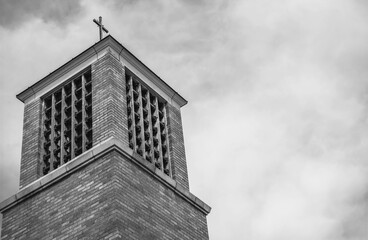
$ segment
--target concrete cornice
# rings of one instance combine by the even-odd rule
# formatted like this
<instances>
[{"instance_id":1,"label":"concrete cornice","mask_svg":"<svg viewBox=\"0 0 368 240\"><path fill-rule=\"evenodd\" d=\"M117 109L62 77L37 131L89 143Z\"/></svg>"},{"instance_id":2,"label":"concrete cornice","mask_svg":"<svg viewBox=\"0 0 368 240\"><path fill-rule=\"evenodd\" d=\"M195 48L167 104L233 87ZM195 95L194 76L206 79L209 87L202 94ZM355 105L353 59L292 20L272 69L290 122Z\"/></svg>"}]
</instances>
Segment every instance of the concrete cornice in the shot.
<instances>
[{"instance_id":1,"label":"concrete cornice","mask_svg":"<svg viewBox=\"0 0 368 240\"><path fill-rule=\"evenodd\" d=\"M131 149L123 145L123 143L113 137L112 137L100 143L91 149L85 152L71 161L61 166L53 171L21 189L19 192L0 203L0 212L3 212L15 206L35 194L52 185L81 168L91 163L100 157L112 151L116 151L126 158L139 166L149 174L166 186L172 190L178 195L202 212L207 215L212 209L205 203L180 185L174 180L167 176L162 172L155 168L154 164L149 163Z\"/></svg>"},{"instance_id":2,"label":"concrete cornice","mask_svg":"<svg viewBox=\"0 0 368 240\"><path fill-rule=\"evenodd\" d=\"M74 69L87 62L89 63L91 58L94 58L94 61L101 57L104 53L104 50L110 47L113 50L118 53L118 59L123 58L133 66L145 76L163 92L173 101L177 103L181 107L185 105L188 102L164 81L128 50L120 43L114 38L110 35L101 40L72 59L51 73L23 91L16 96L20 101L25 102L30 98L51 84L52 84L58 79L66 75Z\"/></svg>"}]
</instances>

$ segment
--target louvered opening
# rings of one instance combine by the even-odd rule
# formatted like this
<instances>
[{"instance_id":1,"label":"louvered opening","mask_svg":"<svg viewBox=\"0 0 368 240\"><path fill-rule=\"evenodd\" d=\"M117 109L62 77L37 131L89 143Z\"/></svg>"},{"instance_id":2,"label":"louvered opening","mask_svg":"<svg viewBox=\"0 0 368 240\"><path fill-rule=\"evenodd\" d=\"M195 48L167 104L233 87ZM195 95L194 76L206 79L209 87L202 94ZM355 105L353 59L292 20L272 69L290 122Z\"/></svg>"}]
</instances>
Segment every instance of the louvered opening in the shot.
<instances>
[{"instance_id":1,"label":"louvered opening","mask_svg":"<svg viewBox=\"0 0 368 240\"><path fill-rule=\"evenodd\" d=\"M42 174L45 175L65 163L92 147L92 82L90 70L87 70L72 79L43 98L42 109L42 132L43 132L41 148L42 148L42 162L41 166Z\"/></svg>"},{"instance_id":2,"label":"louvered opening","mask_svg":"<svg viewBox=\"0 0 368 240\"><path fill-rule=\"evenodd\" d=\"M126 76L127 116L128 116L128 125L129 147L141 156L147 161L153 164L167 175L172 177L171 167L168 150L168 135L166 106L166 102L160 98L159 98L157 94L143 85L141 83L139 79L128 74Z\"/></svg>"}]
</instances>

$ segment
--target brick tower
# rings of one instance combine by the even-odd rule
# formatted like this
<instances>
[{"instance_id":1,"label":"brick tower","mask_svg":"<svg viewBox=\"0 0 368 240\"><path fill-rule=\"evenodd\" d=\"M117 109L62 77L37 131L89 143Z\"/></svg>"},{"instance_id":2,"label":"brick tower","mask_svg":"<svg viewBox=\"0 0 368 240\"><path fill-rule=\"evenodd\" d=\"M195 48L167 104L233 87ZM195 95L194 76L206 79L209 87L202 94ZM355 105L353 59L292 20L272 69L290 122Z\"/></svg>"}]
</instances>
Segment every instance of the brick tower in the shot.
<instances>
[{"instance_id":1,"label":"brick tower","mask_svg":"<svg viewBox=\"0 0 368 240\"><path fill-rule=\"evenodd\" d=\"M19 192L4 201L0 205L0 210L3 215L2 232L2 239L145 239L208 239L206 216L210 211L210 207L189 192L189 188L183 137L180 108L188 102L111 36L107 36L47 76L17 95L18 99L24 103L24 124Z\"/></svg>"}]
</instances>

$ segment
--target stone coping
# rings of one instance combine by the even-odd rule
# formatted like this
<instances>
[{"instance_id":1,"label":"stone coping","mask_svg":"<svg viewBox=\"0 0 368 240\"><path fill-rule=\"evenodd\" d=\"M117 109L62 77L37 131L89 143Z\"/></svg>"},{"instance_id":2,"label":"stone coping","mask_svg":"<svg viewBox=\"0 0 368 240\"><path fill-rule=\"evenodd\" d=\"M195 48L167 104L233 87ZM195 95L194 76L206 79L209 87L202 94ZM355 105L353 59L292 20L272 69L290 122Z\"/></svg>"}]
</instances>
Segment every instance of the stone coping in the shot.
<instances>
[{"instance_id":1,"label":"stone coping","mask_svg":"<svg viewBox=\"0 0 368 240\"><path fill-rule=\"evenodd\" d=\"M85 166L99 158L101 156L111 151L115 150L131 161L139 166L177 194L206 215L211 211L211 208L205 203L169 177L155 167L154 164L149 163L131 149L123 145L123 143L115 138L111 137L95 146L91 149L85 152L71 161L61 166L55 170L24 187L17 193L0 203L0 211L1 213L15 206L19 203L57 182L66 176Z\"/></svg>"}]
</instances>

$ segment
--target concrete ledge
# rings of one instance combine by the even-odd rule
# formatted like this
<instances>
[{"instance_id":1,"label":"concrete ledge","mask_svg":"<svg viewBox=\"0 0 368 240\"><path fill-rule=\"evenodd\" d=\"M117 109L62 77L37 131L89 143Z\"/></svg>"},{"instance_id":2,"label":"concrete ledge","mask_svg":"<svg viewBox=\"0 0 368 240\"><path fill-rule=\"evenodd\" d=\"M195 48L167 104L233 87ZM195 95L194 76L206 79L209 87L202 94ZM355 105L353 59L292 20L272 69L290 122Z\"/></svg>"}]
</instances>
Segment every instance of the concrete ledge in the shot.
<instances>
[{"instance_id":1,"label":"concrete ledge","mask_svg":"<svg viewBox=\"0 0 368 240\"><path fill-rule=\"evenodd\" d=\"M206 215L211 211L211 208L201 200L185 189L174 180L169 177L155 167L154 164L148 162L139 155L115 138L111 137L95 146L89 150L53 171L21 189L19 192L0 203L0 211L1 213L11 208L35 194L41 191L47 187L57 182L63 178L94 161L103 155L115 150L126 158L139 166L177 194Z\"/></svg>"}]
</instances>

